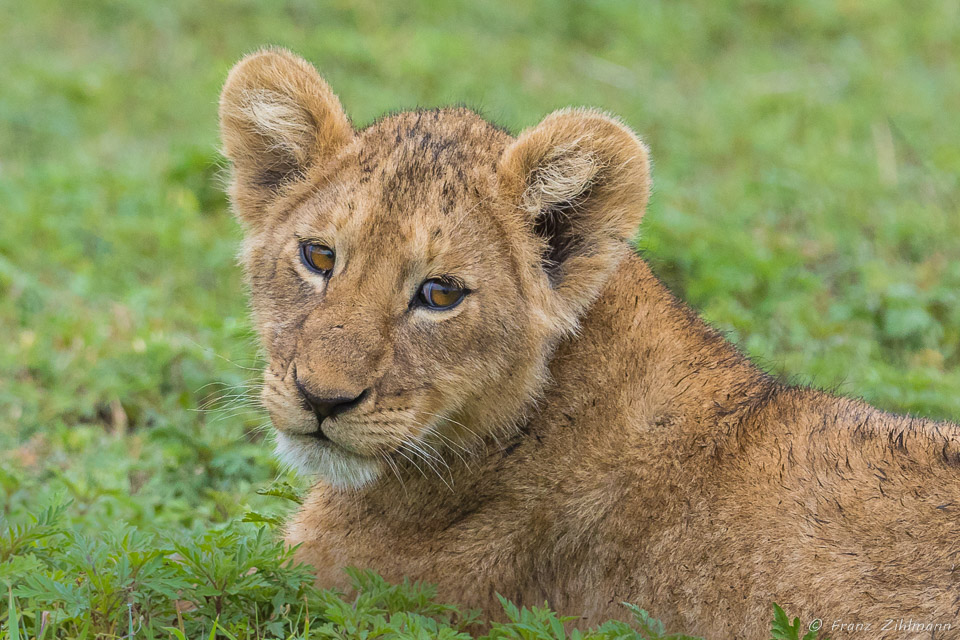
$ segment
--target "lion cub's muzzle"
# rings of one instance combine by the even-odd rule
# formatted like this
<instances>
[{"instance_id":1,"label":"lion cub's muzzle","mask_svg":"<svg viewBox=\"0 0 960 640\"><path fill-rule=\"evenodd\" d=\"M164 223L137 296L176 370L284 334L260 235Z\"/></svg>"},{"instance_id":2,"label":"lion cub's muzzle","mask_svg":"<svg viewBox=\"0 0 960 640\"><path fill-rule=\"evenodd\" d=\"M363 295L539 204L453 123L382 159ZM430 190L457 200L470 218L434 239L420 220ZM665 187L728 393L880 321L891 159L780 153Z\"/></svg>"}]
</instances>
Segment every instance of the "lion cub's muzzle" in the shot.
<instances>
[{"instance_id":1,"label":"lion cub's muzzle","mask_svg":"<svg viewBox=\"0 0 960 640\"><path fill-rule=\"evenodd\" d=\"M295 377L295 384L301 396L303 406L307 411L312 411L317 418L318 430L312 434L322 440L330 439L323 433L323 424L326 419L339 416L357 407L369 396L370 388L365 389L358 394L353 394L341 390L335 391L327 390L321 393L317 393L309 389L300 379Z\"/></svg>"}]
</instances>

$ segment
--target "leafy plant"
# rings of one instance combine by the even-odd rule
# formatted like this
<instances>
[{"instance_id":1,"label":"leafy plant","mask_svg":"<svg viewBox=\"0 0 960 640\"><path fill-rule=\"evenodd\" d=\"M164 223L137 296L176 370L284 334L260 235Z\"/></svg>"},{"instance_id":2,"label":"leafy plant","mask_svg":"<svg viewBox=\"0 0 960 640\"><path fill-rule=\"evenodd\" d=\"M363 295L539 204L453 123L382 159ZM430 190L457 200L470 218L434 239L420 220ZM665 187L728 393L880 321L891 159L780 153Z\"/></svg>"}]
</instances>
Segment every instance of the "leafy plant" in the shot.
<instances>
[{"instance_id":1,"label":"leafy plant","mask_svg":"<svg viewBox=\"0 0 960 640\"><path fill-rule=\"evenodd\" d=\"M495 640L698 640L690 636L667 632L663 624L635 605L623 603L632 614L633 622L610 621L590 630L572 629L573 618L562 617L548 607L521 608L501 597L507 622L484 622L479 613L436 601L436 588L422 583L390 584L371 571L348 570L353 597L314 588L310 567L293 563L292 551L274 539L268 528L237 521L190 535L148 534L123 523L94 536L66 523L66 505L58 502L43 509L26 524L8 525L2 533L5 575L10 584L6 606L7 633L0 640L99 637L189 638L222 636L234 640L265 637L339 639L356 638L468 640L479 629L490 627L483 638ZM798 618L791 624L781 608L775 605L773 640L800 640ZM801 640L813 640L816 634L810 631Z\"/></svg>"},{"instance_id":2,"label":"leafy plant","mask_svg":"<svg viewBox=\"0 0 960 640\"><path fill-rule=\"evenodd\" d=\"M71 633L79 633L81 628L88 627L94 635L118 635L128 619L128 612L149 626L159 617L168 617L172 611L180 589L188 586L166 559L168 551L161 546L155 546L153 537L127 526L119 525L115 531L107 531L97 538L72 531L65 532L54 563L45 572L25 575L15 590L17 596L32 602L35 607L47 612L56 626L62 626Z\"/></svg>"},{"instance_id":3,"label":"leafy plant","mask_svg":"<svg viewBox=\"0 0 960 640\"><path fill-rule=\"evenodd\" d=\"M181 569L180 578L189 583L180 594L180 599L194 607L190 617L202 620L217 620L221 628L243 634L240 628L255 620L258 631L278 636L289 622L286 617L292 606L298 609L305 599L316 598L316 593L312 586L313 577L307 566L293 564L291 551L274 539L265 527L255 528L232 526L209 531L175 544L174 562Z\"/></svg>"},{"instance_id":4,"label":"leafy plant","mask_svg":"<svg viewBox=\"0 0 960 640\"><path fill-rule=\"evenodd\" d=\"M801 623L799 618L794 618L792 623L782 608L774 602L774 617L772 627L772 636L773 640L817 640L819 631L819 628L810 627L801 638L800 634L802 630ZM829 640L827 637L823 640Z\"/></svg>"}]
</instances>

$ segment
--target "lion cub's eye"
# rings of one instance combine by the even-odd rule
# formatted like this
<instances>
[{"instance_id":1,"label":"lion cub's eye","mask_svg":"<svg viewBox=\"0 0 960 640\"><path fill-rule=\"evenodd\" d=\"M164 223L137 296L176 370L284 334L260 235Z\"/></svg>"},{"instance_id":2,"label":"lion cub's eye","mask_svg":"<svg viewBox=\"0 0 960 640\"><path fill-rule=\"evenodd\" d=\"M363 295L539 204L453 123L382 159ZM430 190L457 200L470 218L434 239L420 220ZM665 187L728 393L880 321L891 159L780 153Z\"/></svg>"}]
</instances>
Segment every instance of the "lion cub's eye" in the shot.
<instances>
[{"instance_id":1,"label":"lion cub's eye","mask_svg":"<svg viewBox=\"0 0 960 640\"><path fill-rule=\"evenodd\" d=\"M421 305L434 310L446 310L454 307L461 302L468 292L457 280L436 278L424 281L417 295L417 300Z\"/></svg>"},{"instance_id":2,"label":"lion cub's eye","mask_svg":"<svg viewBox=\"0 0 960 640\"><path fill-rule=\"evenodd\" d=\"M300 252L301 260L308 269L324 276L328 276L334 268L335 260L335 255L333 250L325 245L313 243L301 243L300 248Z\"/></svg>"}]
</instances>

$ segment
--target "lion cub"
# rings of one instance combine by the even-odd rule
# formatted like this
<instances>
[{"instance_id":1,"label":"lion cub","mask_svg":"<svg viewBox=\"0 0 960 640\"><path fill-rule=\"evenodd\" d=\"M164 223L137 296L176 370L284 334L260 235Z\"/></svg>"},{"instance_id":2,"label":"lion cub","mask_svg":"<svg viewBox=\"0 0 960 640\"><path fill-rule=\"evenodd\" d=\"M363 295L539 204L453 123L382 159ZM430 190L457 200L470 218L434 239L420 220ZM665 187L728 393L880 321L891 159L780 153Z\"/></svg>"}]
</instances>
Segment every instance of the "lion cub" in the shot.
<instances>
[{"instance_id":1,"label":"lion cub","mask_svg":"<svg viewBox=\"0 0 960 640\"><path fill-rule=\"evenodd\" d=\"M887 620L960 626L960 427L887 414L859 402L782 384L767 376L668 292L630 247L649 195L649 161L645 145L620 121L593 110L560 110L515 138L465 108L422 110L391 115L360 131L352 126L333 91L307 62L283 50L265 50L245 58L230 72L220 100L220 118L225 155L232 161L231 201L245 231L242 253L256 324L268 357L262 400L275 426L279 456L320 479L287 531L299 559L315 566L319 585L345 588L347 566L371 568L393 581L407 577L439 584L441 597L498 615L497 592L523 605L549 604L586 625L627 614L621 601L640 603L674 630L723 638L765 638L772 601L809 620L819 616L833 637L845 637L834 622L871 624L870 638L910 637Z\"/></svg>"}]
</instances>

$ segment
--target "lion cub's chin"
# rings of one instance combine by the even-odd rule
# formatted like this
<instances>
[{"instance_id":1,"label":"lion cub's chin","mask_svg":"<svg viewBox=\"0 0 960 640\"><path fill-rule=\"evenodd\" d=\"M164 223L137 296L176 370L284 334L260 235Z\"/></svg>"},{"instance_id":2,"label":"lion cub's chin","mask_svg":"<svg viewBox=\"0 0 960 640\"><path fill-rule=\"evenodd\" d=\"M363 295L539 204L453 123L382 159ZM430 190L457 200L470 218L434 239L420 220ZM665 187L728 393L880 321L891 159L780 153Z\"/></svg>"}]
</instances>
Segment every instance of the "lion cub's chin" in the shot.
<instances>
[{"instance_id":1,"label":"lion cub's chin","mask_svg":"<svg viewBox=\"0 0 960 640\"><path fill-rule=\"evenodd\" d=\"M378 460L353 453L333 444L316 441L310 436L294 435L277 432L276 447L276 454L282 462L290 465L305 475L317 475L322 480L333 487L340 489L356 489L371 483L379 477L383 471L382 463Z\"/></svg>"}]
</instances>

